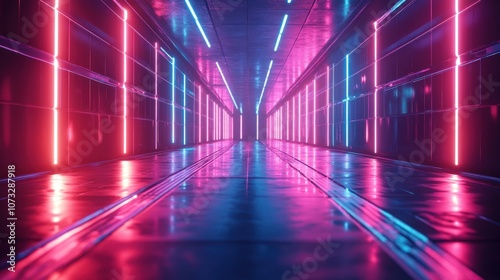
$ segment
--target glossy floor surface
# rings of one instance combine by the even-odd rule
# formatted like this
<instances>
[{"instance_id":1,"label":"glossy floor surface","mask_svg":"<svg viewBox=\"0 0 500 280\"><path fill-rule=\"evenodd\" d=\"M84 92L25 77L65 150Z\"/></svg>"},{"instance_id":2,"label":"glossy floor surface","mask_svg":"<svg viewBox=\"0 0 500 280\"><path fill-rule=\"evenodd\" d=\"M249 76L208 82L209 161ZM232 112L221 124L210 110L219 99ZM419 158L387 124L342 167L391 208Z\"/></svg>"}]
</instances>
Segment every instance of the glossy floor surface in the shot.
<instances>
[{"instance_id":1,"label":"glossy floor surface","mask_svg":"<svg viewBox=\"0 0 500 280\"><path fill-rule=\"evenodd\" d=\"M84 254L64 267L46 269L49 279L343 279L410 279L408 265L385 247L369 230L370 225L353 217L327 194L306 178L330 176L328 188L345 188L429 238L431 242L448 253L447 257L456 259L481 277L489 279L499 278L500 223L500 217L495 208L500 195L497 181L444 172L440 170L406 165L393 161L337 152L327 149L281 142L220 142L181 150L80 167L57 174L44 174L18 182L19 212L19 249L40 248L41 241L51 238L62 243L70 239L60 234L76 223L82 226L101 214L103 208L162 180L166 180L216 151L223 149L220 156L203 166L145 210L127 221L109 236L99 237L99 243L86 250ZM312 170L313 175L304 173L277 155L276 150L290 155Z\"/></svg>"}]
</instances>

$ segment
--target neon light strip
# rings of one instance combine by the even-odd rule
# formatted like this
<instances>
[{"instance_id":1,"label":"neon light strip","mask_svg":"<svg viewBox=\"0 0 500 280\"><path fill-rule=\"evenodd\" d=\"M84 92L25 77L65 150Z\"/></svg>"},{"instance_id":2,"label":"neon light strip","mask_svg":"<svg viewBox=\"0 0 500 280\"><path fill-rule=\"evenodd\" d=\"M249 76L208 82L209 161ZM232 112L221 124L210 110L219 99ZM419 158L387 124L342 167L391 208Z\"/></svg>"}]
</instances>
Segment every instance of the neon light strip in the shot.
<instances>
[{"instance_id":1,"label":"neon light strip","mask_svg":"<svg viewBox=\"0 0 500 280\"><path fill-rule=\"evenodd\" d=\"M292 99L292 108L293 106L292 111L292 141L295 141L295 95Z\"/></svg>"},{"instance_id":2,"label":"neon light strip","mask_svg":"<svg viewBox=\"0 0 500 280\"><path fill-rule=\"evenodd\" d=\"M327 125L327 146L331 145L329 143L330 133L329 130L330 123L329 125L329 109L330 105L329 92L329 66L327 66L326 77L327 82L326 93L326 107Z\"/></svg>"},{"instance_id":3,"label":"neon light strip","mask_svg":"<svg viewBox=\"0 0 500 280\"><path fill-rule=\"evenodd\" d=\"M205 41L208 47L211 48L211 45L204 31L192 6L189 0L185 0L186 4L187 4L190 11L192 15L195 20L197 26Z\"/></svg>"},{"instance_id":4,"label":"neon light strip","mask_svg":"<svg viewBox=\"0 0 500 280\"><path fill-rule=\"evenodd\" d=\"M174 59L174 57L173 57L167 53L168 52L164 49L162 48L164 47L160 47L160 50L167 55L170 59Z\"/></svg>"},{"instance_id":5,"label":"neon light strip","mask_svg":"<svg viewBox=\"0 0 500 280\"><path fill-rule=\"evenodd\" d=\"M306 127L305 142L308 143L308 129L309 127L308 118L309 120L308 115L308 85L306 85L306 91L305 95L306 99L306 109L305 107L306 112L305 125Z\"/></svg>"},{"instance_id":6,"label":"neon light strip","mask_svg":"<svg viewBox=\"0 0 500 280\"><path fill-rule=\"evenodd\" d=\"M286 13L283 19L281 27L278 35L277 40L275 44L274 51L276 52L278 48L282 35L282 34L284 30L284 26L285 27L288 16Z\"/></svg>"},{"instance_id":7,"label":"neon light strip","mask_svg":"<svg viewBox=\"0 0 500 280\"><path fill-rule=\"evenodd\" d=\"M206 137L207 143L209 140L209 96L207 93L206 98Z\"/></svg>"},{"instance_id":8,"label":"neon light strip","mask_svg":"<svg viewBox=\"0 0 500 280\"><path fill-rule=\"evenodd\" d=\"M287 3L291 3L291 0L287 0Z\"/></svg>"},{"instance_id":9,"label":"neon light strip","mask_svg":"<svg viewBox=\"0 0 500 280\"><path fill-rule=\"evenodd\" d=\"M286 139L288 142L289 140L289 131L290 133L289 124L289 101L287 101L286 118L286 130L287 128L286 136L287 134Z\"/></svg>"},{"instance_id":10,"label":"neon light strip","mask_svg":"<svg viewBox=\"0 0 500 280\"><path fill-rule=\"evenodd\" d=\"M243 132L242 127L242 114L240 114L240 140L242 140L242 130Z\"/></svg>"},{"instance_id":11,"label":"neon light strip","mask_svg":"<svg viewBox=\"0 0 500 280\"><path fill-rule=\"evenodd\" d=\"M335 65L333 63L332 65L332 138L332 146L335 146L335 112L334 108L335 98L334 92L335 84L334 69Z\"/></svg>"},{"instance_id":12,"label":"neon light strip","mask_svg":"<svg viewBox=\"0 0 500 280\"><path fill-rule=\"evenodd\" d=\"M199 94L199 113L198 132L199 143L201 143L202 142L201 137L202 113L202 100L201 85L198 86L199 92L198 90Z\"/></svg>"},{"instance_id":13,"label":"neon light strip","mask_svg":"<svg viewBox=\"0 0 500 280\"><path fill-rule=\"evenodd\" d=\"M58 64L59 47L59 0L55 0L54 7L54 15L55 19L54 28L54 52L53 59L54 57L53 66L53 127L53 164L56 165L58 164L58 111L59 103L58 105L59 97L59 62Z\"/></svg>"},{"instance_id":14,"label":"neon light strip","mask_svg":"<svg viewBox=\"0 0 500 280\"><path fill-rule=\"evenodd\" d=\"M126 154L127 152L127 90L126 86L127 78L127 21L128 15L127 10L124 10L124 14L123 27L124 31L123 54L123 78L124 108L123 119L124 123L123 124L124 128L123 143L123 153Z\"/></svg>"},{"instance_id":15,"label":"neon light strip","mask_svg":"<svg viewBox=\"0 0 500 280\"><path fill-rule=\"evenodd\" d=\"M347 54L346 57L346 147L350 146L349 145L349 54Z\"/></svg>"},{"instance_id":16,"label":"neon light strip","mask_svg":"<svg viewBox=\"0 0 500 280\"><path fill-rule=\"evenodd\" d=\"M378 147L377 143L378 139L377 130L378 104L377 106L378 98L377 94L378 92L377 86L378 80L378 33L377 22L374 22L374 30L375 28L374 37L374 153L377 153Z\"/></svg>"},{"instance_id":17,"label":"neon light strip","mask_svg":"<svg viewBox=\"0 0 500 280\"><path fill-rule=\"evenodd\" d=\"M187 140L186 127L187 126L186 121L186 76L187 75L183 74L183 145L186 145Z\"/></svg>"},{"instance_id":18,"label":"neon light strip","mask_svg":"<svg viewBox=\"0 0 500 280\"><path fill-rule=\"evenodd\" d=\"M259 140L259 114L256 114L256 130L257 134L256 135L256 139Z\"/></svg>"},{"instance_id":19,"label":"neon light strip","mask_svg":"<svg viewBox=\"0 0 500 280\"><path fill-rule=\"evenodd\" d=\"M301 98L301 94L299 91L298 98L298 142L301 142L301 117L302 119L301 112L301 102L300 104Z\"/></svg>"},{"instance_id":20,"label":"neon light strip","mask_svg":"<svg viewBox=\"0 0 500 280\"><path fill-rule=\"evenodd\" d=\"M456 58L455 75L455 87L454 91L455 97L455 138L454 157L455 157L454 161L455 165L459 165L459 114L458 116L459 110L459 100L458 102L459 94L459 67L461 63L460 59L459 48L459 0L455 0L455 54Z\"/></svg>"},{"instance_id":21,"label":"neon light strip","mask_svg":"<svg viewBox=\"0 0 500 280\"><path fill-rule=\"evenodd\" d=\"M316 144L316 137L317 139L316 132L316 77L313 81L313 117L313 143Z\"/></svg>"},{"instance_id":22,"label":"neon light strip","mask_svg":"<svg viewBox=\"0 0 500 280\"><path fill-rule=\"evenodd\" d=\"M158 149L158 44L159 43L155 42L155 149Z\"/></svg>"},{"instance_id":23,"label":"neon light strip","mask_svg":"<svg viewBox=\"0 0 500 280\"><path fill-rule=\"evenodd\" d=\"M175 143L175 58L172 58L172 94L171 92L172 98L172 103L171 107L172 111L172 136L171 143Z\"/></svg>"},{"instance_id":24,"label":"neon light strip","mask_svg":"<svg viewBox=\"0 0 500 280\"><path fill-rule=\"evenodd\" d=\"M258 103L257 104L256 113L257 115L260 108L260 106L265 89L267 84L271 69L273 64L273 60L271 60L269 65L268 69L264 83Z\"/></svg>"},{"instance_id":25,"label":"neon light strip","mask_svg":"<svg viewBox=\"0 0 500 280\"><path fill-rule=\"evenodd\" d=\"M407 1L405 0L401 0L398 2L388 11L377 20L377 23L379 23L381 22L397 9L405 2Z\"/></svg>"},{"instance_id":26,"label":"neon light strip","mask_svg":"<svg viewBox=\"0 0 500 280\"><path fill-rule=\"evenodd\" d=\"M222 77L228 91L235 106L238 111L238 107L236 103L232 93L227 82L223 73L220 67L218 62L216 62L216 65Z\"/></svg>"}]
</instances>

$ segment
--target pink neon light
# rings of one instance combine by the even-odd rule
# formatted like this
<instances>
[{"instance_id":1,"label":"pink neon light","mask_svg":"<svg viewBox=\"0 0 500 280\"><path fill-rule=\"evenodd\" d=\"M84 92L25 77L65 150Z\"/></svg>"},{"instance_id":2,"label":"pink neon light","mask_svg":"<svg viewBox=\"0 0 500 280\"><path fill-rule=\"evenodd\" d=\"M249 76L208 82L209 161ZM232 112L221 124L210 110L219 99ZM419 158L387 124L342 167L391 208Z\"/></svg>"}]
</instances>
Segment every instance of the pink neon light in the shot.
<instances>
[{"instance_id":1,"label":"pink neon light","mask_svg":"<svg viewBox=\"0 0 500 280\"><path fill-rule=\"evenodd\" d=\"M316 78L314 78L313 83L313 119L313 144L316 144Z\"/></svg>"},{"instance_id":2,"label":"pink neon light","mask_svg":"<svg viewBox=\"0 0 500 280\"><path fill-rule=\"evenodd\" d=\"M240 140L242 140L242 130L243 132L242 125L242 114L240 114Z\"/></svg>"},{"instance_id":3,"label":"pink neon light","mask_svg":"<svg viewBox=\"0 0 500 280\"><path fill-rule=\"evenodd\" d=\"M301 117L302 119L301 112L301 106L300 101L301 97L300 94L301 94L299 91L298 98L298 142L301 142Z\"/></svg>"},{"instance_id":4,"label":"pink neon light","mask_svg":"<svg viewBox=\"0 0 500 280\"><path fill-rule=\"evenodd\" d=\"M155 149L158 149L158 44L159 43L155 42Z\"/></svg>"},{"instance_id":5,"label":"pink neon light","mask_svg":"<svg viewBox=\"0 0 500 280\"><path fill-rule=\"evenodd\" d=\"M293 106L292 111L292 140L295 141L295 95L292 99L292 108Z\"/></svg>"},{"instance_id":6,"label":"pink neon light","mask_svg":"<svg viewBox=\"0 0 500 280\"><path fill-rule=\"evenodd\" d=\"M329 92L329 66L327 66L326 75L327 84L326 93L326 106L327 126L327 146L331 145L329 140L330 138L330 133L329 109L330 105Z\"/></svg>"},{"instance_id":7,"label":"pink neon light","mask_svg":"<svg viewBox=\"0 0 500 280\"><path fill-rule=\"evenodd\" d=\"M213 133L212 138L213 140L217 140L216 137L217 133L216 132L217 127L216 126L216 106L215 102L211 103L213 104L213 116L212 120L213 124L212 131Z\"/></svg>"},{"instance_id":8,"label":"pink neon light","mask_svg":"<svg viewBox=\"0 0 500 280\"><path fill-rule=\"evenodd\" d=\"M59 66L58 62L59 46L59 10L58 12L59 4L59 0L56 0L54 6L54 14L55 18L54 31L54 53L53 72L54 76L53 94L53 105L54 103L53 112L53 164L58 164L58 110L59 88L59 79L58 70Z\"/></svg>"},{"instance_id":9,"label":"pink neon light","mask_svg":"<svg viewBox=\"0 0 500 280\"><path fill-rule=\"evenodd\" d=\"M308 126L309 128L308 119L308 85L306 85L306 94L305 92L306 100L306 109L305 107L306 113L306 119L305 123L306 127L305 140L306 143L308 143Z\"/></svg>"},{"instance_id":10,"label":"pink neon light","mask_svg":"<svg viewBox=\"0 0 500 280\"><path fill-rule=\"evenodd\" d=\"M454 91L455 99L455 138L454 157L455 157L454 161L455 165L459 165L459 153L458 149L459 145L459 120L458 115L459 105L458 100L459 96L459 67L461 63L460 59L459 50L459 0L455 0L455 54L456 58L455 75L455 87Z\"/></svg>"},{"instance_id":11,"label":"pink neon light","mask_svg":"<svg viewBox=\"0 0 500 280\"><path fill-rule=\"evenodd\" d=\"M286 127L287 133L286 140L289 141L289 130L290 132L289 125L289 101L287 101L286 117Z\"/></svg>"},{"instance_id":12,"label":"pink neon light","mask_svg":"<svg viewBox=\"0 0 500 280\"><path fill-rule=\"evenodd\" d=\"M124 104L123 111L124 109L123 118L124 124L123 145L123 153L126 154L127 152L127 90L126 86L127 78L127 22L128 14L126 9L124 9L123 30L124 41L123 42L123 82Z\"/></svg>"},{"instance_id":13,"label":"pink neon light","mask_svg":"<svg viewBox=\"0 0 500 280\"><path fill-rule=\"evenodd\" d=\"M206 98L206 140L208 143L209 139L209 96L207 93Z\"/></svg>"},{"instance_id":14,"label":"pink neon light","mask_svg":"<svg viewBox=\"0 0 500 280\"><path fill-rule=\"evenodd\" d=\"M198 128L199 142L200 143L202 142L201 137L201 133L202 117L202 98L201 89L201 85L198 86L199 98L199 124Z\"/></svg>"},{"instance_id":15,"label":"pink neon light","mask_svg":"<svg viewBox=\"0 0 500 280\"><path fill-rule=\"evenodd\" d=\"M374 37L374 153L377 153L378 148L377 121L378 114L377 111L377 104L378 100L377 96L378 90L377 88L378 78L378 33L377 22L375 20L374 25L374 30L375 28Z\"/></svg>"}]
</instances>

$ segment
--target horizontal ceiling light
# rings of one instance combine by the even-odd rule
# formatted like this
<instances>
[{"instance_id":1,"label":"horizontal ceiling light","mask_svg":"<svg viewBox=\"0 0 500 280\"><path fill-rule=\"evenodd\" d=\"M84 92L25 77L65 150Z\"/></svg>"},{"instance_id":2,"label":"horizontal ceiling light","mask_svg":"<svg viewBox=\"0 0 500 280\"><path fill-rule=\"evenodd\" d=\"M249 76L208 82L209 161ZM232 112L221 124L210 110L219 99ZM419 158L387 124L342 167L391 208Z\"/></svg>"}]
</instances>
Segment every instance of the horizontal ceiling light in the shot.
<instances>
[{"instance_id":1,"label":"horizontal ceiling light","mask_svg":"<svg viewBox=\"0 0 500 280\"><path fill-rule=\"evenodd\" d=\"M228 91L237 110L238 110L238 107L236 103L232 93L230 89L223 73L220 67L218 62L216 62L217 67L222 77Z\"/></svg>"},{"instance_id":2,"label":"horizontal ceiling light","mask_svg":"<svg viewBox=\"0 0 500 280\"><path fill-rule=\"evenodd\" d=\"M194 18L197 25L208 47L211 48L211 45L200 23L196 14L193 9L189 0L185 0L186 4L187 4L190 11L193 17Z\"/></svg>"},{"instance_id":3,"label":"horizontal ceiling light","mask_svg":"<svg viewBox=\"0 0 500 280\"><path fill-rule=\"evenodd\" d=\"M259 100L256 107L256 114L258 114L262 98L267 84L271 69L273 64L273 60L271 60L269 66L268 71L266 75L265 81L263 87Z\"/></svg>"},{"instance_id":4,"label":"horizontal ceiling light","mask_svg":"<svg viewBox=\"0 0 500 280\"><path fill-rule=\"evenodd\" d=\"M283 19L282 23L277 39L274 49L274 51L277 51L282 35L283 31L284 31L284 27L285 27L288 16L286 13Z\"/></svg>"}]
</instances>

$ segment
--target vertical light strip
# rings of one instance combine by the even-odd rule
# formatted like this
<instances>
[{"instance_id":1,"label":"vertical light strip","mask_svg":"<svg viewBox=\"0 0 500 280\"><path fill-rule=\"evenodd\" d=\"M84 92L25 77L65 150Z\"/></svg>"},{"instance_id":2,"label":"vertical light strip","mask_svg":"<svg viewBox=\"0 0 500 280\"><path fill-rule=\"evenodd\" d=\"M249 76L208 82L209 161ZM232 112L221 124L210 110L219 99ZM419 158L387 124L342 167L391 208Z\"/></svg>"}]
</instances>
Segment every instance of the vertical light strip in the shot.
<instances>
[{"instance_id":1,"label":"vertical light strip","mask_svg":"<svg viewBox=\"0 0 500 280\"><path fill-rule=\"evenodd\" d=\"M202 142L201 135L202 116L202 98L201 85L198 86L199 98L199 116L198 129L198 133L199 143L201 143Z\"/></svg>"},{"instance_id":2,"label":"vertical light strip","mask_svg":"<svg viewBox=\"0 0 500 280\"><path fill-rule=\"evenodd\" d=\"M127 10L124 10L123 29L123 34L124 38L123 45L123 86L122 84L123 90L123 96L124 100L123 105L124 103L123 112L123 132L124 130L123 139L123 153L126 154L127 152L127 90L126 86L127 78L127 24L128 14Z\"/></svg>"},{"instance_id":3,"label":"vertical light strip","mask_svg":"<svg viewBox=\"0 0 500 280\"><path fill-rule=\"evenodd\" d=\"M242 130L243 132L242 125L242 114L240 114L240 140L242 140Z\"/></svg>"},{"instance_id":4,"label":"vertical light strip","mask_svg":"<svg viewBox=\"0 0 500 280\"><path fill-rule=\"evenodd\" d=\"M211 103L213 104L212 108L213 113L212 120L213 125L212 128L212 140L217 140L216 135L216 104L215 102Z\"/></svg>"},{"instance_id":5,"label":"vertical light strip","mask_svg":"<svg viewBox=\"0 0 500 280\"><path fill-rule=\"evenodd\" d=\"M289 99L286 104L287 104L286 113L286 127L287 131L286 133L287 137L286 135L286 140L289 141L290 139L289 140L290 125L289 125L290 123L289 114L290 116L289 111L290 111L289 108Z\"/></svg>"},{"instance_id":6,"label":"vertical light strip","mask_svg":"<svg viewBox=\"0 0 500 280\"><path fill-rule=\"evenodd\" d=\"M256 139L259 140L259 116L260 115L256 114L256 134L257 132L256 137Z\"/></svg>"},{"instance_id":7,"label":"vertical light strip","mask_svg":"<svg viewBox=\"0 0 500 280\"><path fill-rule=\"evenodd\" d=\"M317 140L316 131L316 78L314 78L313 83L313 120L313 144L317 145L316 144L316 138Z\"/></svg>"},{"instance_id":8,"label":"vertical light strip","mask_svg":"<svg viewBox=\"0 0 500 280\"><path fill-rule=\"evenodd\" d=\"M305 137L305 142L308 143L308 130L309 126L308 119L309 121L308 114L308 94L308 85L306 85L305 93L306 103L305 114L306 112L305 123L306 132Z\"/></svg>"},{"instance_id":9,"label":"vertical light strip","mask_svg":"<svg viewBox=\"0 0 500 280\"><path fill-rule=\"evenodd\" d=\"M349 54L347 54L346 57L346 147L350 146L349 145Z\"/></svg>"},{"instance_id":10,"label":"vertical light strip","mask_svg":"<svg viewBox=\"0 0 500 280\"><path fill-rule=\"evenodd\" d=\"M301 112L301 94L299 91L298 98L298 119L298 139L297 137L298 142L301 142L301 117L302 119Z\"/></svg>"},{"instance_id":11,"label":"vertical light strip","mask_svg":"<svg viewBox=\"0 0 500 280\"><path fill-rule=\"evenodd\" d=\"M334 72L335 66L336 65L332 64L332 105L332 127L331 138L332 146L335 146L335 111L334 107L335 103L335 94L334 96L335 89L334 91L335 85L335 79Z\"/></svg>"},{"instance_id":12,"label":"vertical light strip","mask_svg":"<svg viewBox=\"0 0 500 280\"><path fill-rule=\"evenodd\" d=\"M377 97L378 91L378 38L378 29L377 22L374 22L374 30L375 28L374 37L374 153L377 153L378 147L378 142L377 144L378 138L377 125L378 111L377 113L378 107L377 103L378 101L378 95Z\"/></svg>"},{"instance_id":13,"label":"vertical light strip","mask_svg":"<svg viewBox=\"0 0 500 280\"><path fill-rule=\"evenodd\" d=\"M155 98L155 149L158 149L158 44L159 43L155 42L155 94L154 92Z\"/></svg>"},{"instance_id":14,"label":"vertical light strip","mask_svg":"<svg viewBox=\"0 0 500 280\"><path fill-rule=\"evenodd\" d=\"M456 58L455 73L455 84L454 88L455 106L455 138L454 157L455 157L454 161L455 165L459 165L459 105L459 67L461 63L460 59L459 48L459 0L455 0L455 54Z\"/></svg>"},{"instance_id":15,"label":"vertical light strip","mask_svg":"<svg viewBox=\"0 0 500 280\"><path fill-rule=\"evenodd\" d=\"M186 76L187 75L183 74L183 145L186 145L187 141L186 126L187 126L186 119Z\"/></svg>"},{"instance_id":16,"label":"vertical light strip","mask_svg":"<svg viewBox=\"0 0 500 280\"><path fill-rule=\"evenodd\" d=\"M327 148L330 144L330 130L329 111L330 106L329 89L329 66L327 66L326 75L326 84L327 82L326 91L326 113L327 121L326 119L327 135Z\"/></svg>"},{"instance_id":17,"label":"vertical light strip","mask_svg":"<svg viewBox=\"0 0 500 280\"><path fill-rule=\"evenodd\" d=\"M295 95L292 99L292 108L293 106L292 111L292 141L295 141Z\"/></svg>"},{"instance_id":18,"label":"vertical light strip","mask_svg":"<svg viewBox=\"0 0 500 280\"><path fill-rule=\"evenodd\" d=\"M58 64L59 46L59 0L55 0L54 7L54 37L53 72L53 134L53 164L56 165L58 164L58 124L59 90L59 64Z\"/></svg>"},{"instance_id":19,"label":"vertical light strip","mask_svg":"<svg viewBox=\"0 0 500 280\"><path fill-rule=\"evenodd\" d=\"M172 130L171 143L175 143L175 58L172 58L172 107L171 105L172 113Z\"/></svg>"},{"instance_id":20,"label":"vertical light strip","mask_svg":"<svg viewBox=\"0 0 500 280\"><path fill-rule=\"evenodd\" d=\"M207 93L206 98L206 140L208 143L209 139L209 96Z\"/></svg>"}]
</instances>

